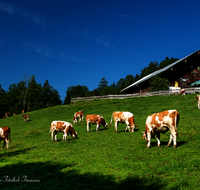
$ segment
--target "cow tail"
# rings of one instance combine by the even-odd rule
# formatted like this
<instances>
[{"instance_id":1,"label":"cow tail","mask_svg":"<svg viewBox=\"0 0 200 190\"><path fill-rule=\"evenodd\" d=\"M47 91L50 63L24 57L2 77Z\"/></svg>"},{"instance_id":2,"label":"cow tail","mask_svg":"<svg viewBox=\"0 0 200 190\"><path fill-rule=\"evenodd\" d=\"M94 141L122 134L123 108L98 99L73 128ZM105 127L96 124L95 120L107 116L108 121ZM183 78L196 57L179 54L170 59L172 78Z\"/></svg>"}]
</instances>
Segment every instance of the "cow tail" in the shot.
<instances>
[{"instance_id":1,"label":"cow tail","mask_svg":"<svg viewBox=\"0 0 200 190\"><path fill-rule=\"evenodd\" d=\"M115 112L113 112L111 117L110 126L111 127L112 126L112 122L113 114Z\"/></svg>"},{"instance_id":2,"label":"cow tail","mask_svg":"<svg viewBox=\"0 0 200 190\"><path fill-rule=\"evenodd\" d=\"M175 128L177 136L178 137L177 127L180 119L180 115L178 111L176 111L176 115Z\"/></svg>"}]
</instances>

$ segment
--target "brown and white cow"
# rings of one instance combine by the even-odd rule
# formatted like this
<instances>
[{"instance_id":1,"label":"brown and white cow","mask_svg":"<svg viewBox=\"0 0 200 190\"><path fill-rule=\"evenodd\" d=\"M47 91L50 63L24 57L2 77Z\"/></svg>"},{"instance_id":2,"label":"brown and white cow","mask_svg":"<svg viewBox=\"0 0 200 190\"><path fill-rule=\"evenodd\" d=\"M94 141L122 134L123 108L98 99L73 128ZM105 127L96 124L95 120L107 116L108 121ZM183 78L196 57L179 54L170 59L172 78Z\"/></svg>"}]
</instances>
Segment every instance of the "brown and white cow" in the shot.
<instances>
[{"instance_id":1,"label":"brown and white cow","mask_svg":"<svg viewBox=\"0 0 200 190\"><path fill-rule=\"evenodd\" d=\"M1 127L0 130L0 143L3 139L4 140L3 145L3 149L6 144L8 149L9 147L9 142L11 142L11 135L10 128L8 127Z\"/></svg>"},{"instance_id":2,"label":"brown and white cow","mask_svg":"<svg viewBox=\"0 0 200 190\"><path fill-rule=\"evenodd\" d=\"M112 118L114 119L115 125L115 129L116 133L118 133L117 128L119 123L126 123L127 127L126 126L125 133L128 128L129 132L134 132L135 127L137 127L137 125L135 125L134 116L133 114L129 112L115 111L112 113L110 124L111 127L112 123Z\"/></svg>"},{"instance_id":3,"label":"brown and white cow","mask_svg":"<svg viewBox=\"0 0 200 190\"><path fill-rule=\"evenodd\" d=\"M10 112L6 112L5 115L6 119L8 116L9 118Z\"/></svg>"},{"instance_id":4,"label":"brown and white cow","mask_svg":"<svg viewBox=\"0 0 200 190\"><path fill-rule=\"evenodd\" d=\"M163 134L168 131L170 131L170 139L167 146L168 147L171 145L172 139L174 144L174 149L177 145L176 140L177 135L178 137L177 128L180 117L179 111L178 113L177 110L168 110L159 113L155 113L147 117L145 129L145 132L141 132L143 133L143 139L145 139L147 143L147 150L150 146L151 137L154 139L156 134L157 138L156 138L158 143L157 144L158 148L160 145L160 133L164 133Z\"/></svg>"},{"instance_id":5,"label":"brown and white cow","mask_svg":"<svg viewBox=\"0 0 200 190\"><path fill-rule=\"evenodd\" d=\"M96 131L97 132L100 126L104 126L104 128L107 128L108 124L106 123L104 118L100 115L88 115L86 116L87 128L87 132L89 132L90 123L91 124L97 124Z\"/></svg>"},{"instance_id":6,"label":"brown and white cow","mask_svg":"<svg viewBox=\"0 0 200 190\"><path fill-rule=\"evenodd\" d=\"M78 119L79 119L79 123L80 123L82 119L83 122L84 117L84 113L82 109L81 111L79 111L74 114L73 123L77 123Z\"/></svg>"},{"instance_id":7,"label":"brown and white cow","mask_svg":"<svg viewBox=\"0 0 200 190\"><path fill-rule=\"evenodd\" d=\"M50 126L50 130L49 135L51 134L51 138L52 136L51 140L53 143L53 139L54 133L55 131L55 140L57 143L57 132L63 132L63 139L61 140L66 141L67 135L70 134L73 138L77 138L77 132L75 132L71 123L64 121L52 121Z\"/></svg>"},{"instance_id":8,"label":"brown and white cow","mask_svg":"<svg viewBox=\"0 0 200 190\"><path fill-rule=\"evenodd\" d=\"M185 96L185 94L186 94L184 89L180 89L179 92L180 95Z\"/></svg>"},{"instance_id":9,"label":"brown and white cow","mask_svg":"<svg viewBox=\"0 0 200 190\"><path fill-rule=\"evenodd\" d=\"M198 105L198 109L200 109L200 95L196 95L197 105Z\"/></svg>"},{"instance_id":10,"label":"brown and white cow","mask_svg":"<svg viewBox=\"0 0 200 190\"><path fill-rule=\"evenodd\" d=\"M22 114L22 118L25 120L23 121L28 121L29 119L29 115L27 114L23 115Z\"/></svg>"}]
</instances>

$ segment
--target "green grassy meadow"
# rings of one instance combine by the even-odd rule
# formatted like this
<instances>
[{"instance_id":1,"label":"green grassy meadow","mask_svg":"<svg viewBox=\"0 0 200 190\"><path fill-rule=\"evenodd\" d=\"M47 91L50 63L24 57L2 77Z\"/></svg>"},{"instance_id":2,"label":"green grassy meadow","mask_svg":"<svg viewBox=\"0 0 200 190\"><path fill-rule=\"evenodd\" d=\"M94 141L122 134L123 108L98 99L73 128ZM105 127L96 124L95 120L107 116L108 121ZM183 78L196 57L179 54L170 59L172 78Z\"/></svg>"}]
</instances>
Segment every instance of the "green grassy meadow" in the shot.
<instances>
[{"instance_id":1,"label":"green grassy meadow","mask_svg":"<svg viewBox=\"0 0 200 190\"><path fill-rule=\"evenodd\" d=\"M0 119L0 127L7 126L11 127L11 136L12 142L9 149L0 149L0 185L1 189L92 189L103 189L107 190L128 189L167 189L171 190L184 189L200 189L200 110L197 108L196 95L194 94L183 96L168 96L146 97L118 100L99 100L84 102L78 102L71 105L62 105L30 112L30 121L26 122L22 119L22 114L4 119ZM179 136L177 140L178 147L174 149L172 145L168 148L166 147L169 140L170 133L161 134L161 147L158 148L156 139L152 139L150 148L146 149L146 142L142 137L142 133L145 129L145 122L148 115L170 109L176 109L180 114L180 121L178 127L178 132ZM100 132L96 132L96 125L91 125L89 134L87 131L85 121L77 124L73 124L72 120L74 112L84 110L85 117L89 114L98 114L103 116L108 124L110 122L111 116L113 111L129 111L134 114L137 127L134 133L124 132L126 124L119 124L118 129L119 133L115 133L114 121L112 127L105 128L100 126ZM63 120L72 123L75 130L78 134L78 139L74 139L70 136L67 137L67 141L62 141L62 133L58 133L58 142L51 142L51 138L49 135L50 123L54 120Z\"/></svg>"}]
</instances>

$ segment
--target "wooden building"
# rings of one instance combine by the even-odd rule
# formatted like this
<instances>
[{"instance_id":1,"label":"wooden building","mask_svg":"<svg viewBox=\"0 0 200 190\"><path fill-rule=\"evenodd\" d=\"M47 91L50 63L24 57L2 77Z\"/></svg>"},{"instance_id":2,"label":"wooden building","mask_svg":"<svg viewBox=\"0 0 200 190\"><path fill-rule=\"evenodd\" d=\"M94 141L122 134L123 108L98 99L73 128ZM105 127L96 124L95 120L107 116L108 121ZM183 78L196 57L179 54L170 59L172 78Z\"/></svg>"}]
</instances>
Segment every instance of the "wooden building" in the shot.
<instances>
[{"instance_id":1,"label":"wooden building","mask_svg":"<svg viewBox=\"0 0 200 190\"><path fill-rule=\"evenodd\" d=\"M178 82L178 86L184 88L191 87L190 84L200 80L200 50L197 50L197 51L173 63L167 66L148 75L137 81L131 85L130 85L122 90L121 89L121 93L123 91L126 93L136 93L141 92L141 93L150 91L150 79L154 76L158 74L161 74L161 78L167 78L169 81L171 86L175 86L175 82Z\"/></svg>"}]
</instances>

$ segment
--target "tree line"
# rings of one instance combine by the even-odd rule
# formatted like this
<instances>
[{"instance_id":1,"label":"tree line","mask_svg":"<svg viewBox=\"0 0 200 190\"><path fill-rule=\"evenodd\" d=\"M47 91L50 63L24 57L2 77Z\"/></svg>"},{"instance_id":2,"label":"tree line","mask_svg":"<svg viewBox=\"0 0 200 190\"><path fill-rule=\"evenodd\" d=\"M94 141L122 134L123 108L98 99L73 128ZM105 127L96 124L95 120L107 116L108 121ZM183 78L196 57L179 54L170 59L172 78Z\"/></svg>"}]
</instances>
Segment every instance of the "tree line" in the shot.
<instances>
[{"instance_id":1,"label":"tree line","mask_svg":"<svg viewBox=\"0 0 200 190\"><path fill-rule=\"evenodd\" d=\"M118 82L116 83L113 82L111 85L108 85L108 81L106 81L105 76L102 77L96 89L89 91L88 87L83 85L72 86L68 87L67 91L66 92L66 96L63 103L66 104L70 104L71 100L71 97L75 98L76 97L80 97L99 96L111 94L122 94L125 92L120 92L121 90L137 81L142 78L160 69L161 69L178 60L177 58L172 58L166 57L165 60L164 60L159 63L155 61L156 62L150 62L148 66L141 69L141 72L139 76L138 72L134 77L132 74L128 75L124 78L120 78ZM160 75L156 75L150 79L150 90L153 91L163 90L167 90L170 84L167 78L161 78Z\"/></svg>"},{"instance_id":2,"label":"tree line","mask_svg":"<svg viewBox=\"0 0 200 190\"><path fill-rule=\"evenodd\" d=\"M15 83L10 85L7 91L7 92L0 86L0 118L4 117L5 112L9 112L11 116L15 113L17 114L22 113L22 109L26 112L28 112L57 105L61 105L62 103L60 96L58 91L56 90L51 86L50 87L49 83L47 79L43 85L36 83L35 77L36 76L32 75L29 77L25 76L23 80L16 84Z\"/></svg>"},{"instance_id":3,"label":"tree line","mask_svg":"<svg viewBox=\"0 0 200 190\"><path fill-rule=\"evenodd\" d=\"M160 63L156 62L151 62L148 66L141 69L140 75L137 73L134 77L132 74L128 75L124 78L120 78L118 82L114 82L110 85L108 85L108 81L106 81L105 76L102 77L96 89L89 91L88 87L83 85L69 86L66 91L66 96L63 102L62 101L58 91L51 86L47 79L43 85L36 83L35 77L34 75L28 76L30 77L25 76L23 80L16 84L15 83L10 85L6 92L0 85L0 119L4 116L5 112L10 112L10 115L13 115L14 113L18 114L25 110L25 112L28 112L57 105L66 104L70 104L72 98L79 97L98 96L112 94L120 94L121 90L137 81L147 75L155 71L165 67L170 64L178 60L179 59L166 57L165 60L161 61ZM169 82L166 78L164 79L157 75L151 79L150 83L150 87L151 91L164 90L169 87Z\"/></svg>"}]
</instances>

